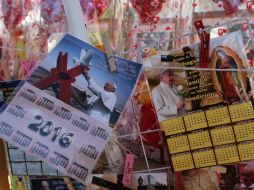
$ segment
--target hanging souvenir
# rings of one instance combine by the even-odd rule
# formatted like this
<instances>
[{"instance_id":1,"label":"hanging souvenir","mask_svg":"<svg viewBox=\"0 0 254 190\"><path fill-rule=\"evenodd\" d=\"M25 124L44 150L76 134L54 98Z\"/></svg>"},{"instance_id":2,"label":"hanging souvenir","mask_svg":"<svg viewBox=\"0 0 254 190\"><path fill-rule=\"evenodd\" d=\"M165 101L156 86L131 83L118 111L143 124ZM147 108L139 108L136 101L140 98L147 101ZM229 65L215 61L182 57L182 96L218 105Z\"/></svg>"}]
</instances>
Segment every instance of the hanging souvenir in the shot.
<instances>
[{"instance_id":1,"label":"hanging souvenir","mask_svg":"<svg viewBox=\"0 0 254 190\"><path fill-rule=\"evenodd\" d=\"M81 5L86 21L89 22L93 21L96 18L100 17L105 11L108 7L110 3L110 0L80 0Z\"/></svg>"},{"instance_id":2,"label":"hanging souvenir","mask_svg":"<svg viewBox=\"0 0 254 190\"><path fill-rule=\"evenodd\" d=\"M143 23L148 22L152 22L156 24L159 20L160 19L157 15L162 9L164 1L165 3L166 1L164 0L132 0L130 1L132 5L138 13L140 16L140 21Z\"/></svg>"},{"instance_id":3,"label":"hanging souvenir","mask_svg":"<svg viewBox=\"0 0 254 190\"><path fill-rule=\"evenodd\" d=\"M3 17L3 21L5 25L6 29L10 31L16 28L19 23L20 25L20 23L28 13L30 11L31 7L31 0L14 0L16 1L10 0L2 0L2 7Z\"/></svg>"}]
</instances>

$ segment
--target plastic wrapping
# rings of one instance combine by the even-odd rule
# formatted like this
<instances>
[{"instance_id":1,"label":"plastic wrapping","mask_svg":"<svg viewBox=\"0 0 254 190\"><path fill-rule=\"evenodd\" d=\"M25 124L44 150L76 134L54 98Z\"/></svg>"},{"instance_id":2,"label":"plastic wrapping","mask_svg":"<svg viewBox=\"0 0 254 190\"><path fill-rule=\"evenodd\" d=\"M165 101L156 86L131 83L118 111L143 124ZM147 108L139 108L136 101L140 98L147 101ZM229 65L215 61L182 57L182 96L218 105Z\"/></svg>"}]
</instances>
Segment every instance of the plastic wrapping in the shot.
<instances>
[{"instance_id":1,"label":"plastic wrapping","mask_svg":"<svg viewBox=\"0 0 254 190\"><path fill-rule=\"evenodd\" d=\"M132 60L152 65L154 72L150 75L155 78L162 66L161 64L154 66L156 55L167 55L169 51L200 42L200 38L195 32L194 22L201 19L212 39L240 30L243 38L244 49L240 49L236 54L246 54L243 64L247 70L251 82L247 85L252 85L253 74L251 69L253 65L253 1L249 0L205 0L176 0L158 1L154 0L148 1L102 0L98 1L92 0L80 0L81 5L85 19L84 23L87 28L91 42L95 46L104 50L103 42L101 36L106 34L116 55ZM61 35L70 31L67 27L66 17L61 1L34 0L26 1L11 1L3 0L1 6L0 33L1 47L0 76L2 80L24 79L33 66L37 64L56 43ZM160 171L167 172L170 167L165 159L166 153L162 141L161 127L157 119L156 110L149 89L147 80L144 75L137 84L136 89L115 128L116 135L110 141L94 172L99 173L123 173L124 161L126 153L132 153L135 157L133 172L148 172ZM226 40L232 46L239 43L231 38ZM200 51L196 49L197 60L200 58ZM157 81L151 80L153 84ZM116 168L114 162L118 163ZM169 67L173 65L165 65Z\"/></svg>"}]
</instances>

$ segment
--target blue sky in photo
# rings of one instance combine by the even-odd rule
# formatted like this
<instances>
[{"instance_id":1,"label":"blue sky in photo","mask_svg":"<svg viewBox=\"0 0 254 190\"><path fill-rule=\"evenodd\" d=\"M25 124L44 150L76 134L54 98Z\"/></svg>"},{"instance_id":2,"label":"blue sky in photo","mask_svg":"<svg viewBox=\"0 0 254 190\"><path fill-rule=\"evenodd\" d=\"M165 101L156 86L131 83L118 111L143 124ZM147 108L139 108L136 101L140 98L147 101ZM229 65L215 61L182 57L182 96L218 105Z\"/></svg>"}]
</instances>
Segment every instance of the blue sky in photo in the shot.
<instances>
[{"instance_id":1,"label":"blue sky in photo","mask_svg":"<svg viewBox=\"0 0 254 190\"><path fill-rule=\"evenodd\" d=\"M115 61L117 66L117 72L110 72L106 54L98 49L69 35L65 35L62 39L56 46L41 63L40 66L48 70L56 67L57 59L59 52L68 53L68 69L72 68L76 66L73 62L73 58L75 57L79 58L80 56L81 49L85 48L86 50L91 49L93 50L94 54L91 61L90 72L90 77L94 79L98 85L100 85L102 88L107 81L112 81L116 83L117 87L116 93L117 99L116 106L122 110L132 91L136 81L141 69L142 65L134 62L117 57L115 57ZM76 78L75 84L73 85L81 90L87 88L87 83L83 75L81 75Z\"/></svg>"}]
</instances>

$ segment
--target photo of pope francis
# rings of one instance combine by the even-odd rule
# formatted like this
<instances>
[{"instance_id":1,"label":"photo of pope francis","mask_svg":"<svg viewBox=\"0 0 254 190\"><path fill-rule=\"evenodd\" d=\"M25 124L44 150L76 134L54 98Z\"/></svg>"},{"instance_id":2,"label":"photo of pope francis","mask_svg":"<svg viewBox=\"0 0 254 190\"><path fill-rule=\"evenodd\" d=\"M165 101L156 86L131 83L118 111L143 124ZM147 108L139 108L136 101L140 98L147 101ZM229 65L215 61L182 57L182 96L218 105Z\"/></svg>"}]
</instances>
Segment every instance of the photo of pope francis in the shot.
<instances>
[{"instance_id":1,"label":"photo of pope francis","mask_svg":"<svg viewBox=\"0 0 254 190\"><path fill-rule=\"evenodd\" d=\"M160 82L152 91L152 96L154 104L157 114L159 122L161 122L171 117L176 115L185 113L185 106L181 96L177 94L177 86L173 84L173 72L169 69L161 69L160 72Z\"/></svg>"},{"instance_id":2,"label":"photo of pope francis","mask_svg":"<svg viewBox=\"0 0 254 190\"><path fill-rule=\"evenodd\" d=\"M87 97L84 93L84 100L83 104L87 109L86 113L90 116L101 121L102 122L106 124L109 124L110 116L113 111L114 107L116 103L117 99L115 92L116 90L116 84L110 81L105 83L103 87L99 86L90 76L87 70L85 69L84 68L83 73L83 74L86 79L88 83L88 88L92 93L93 91L94 95L90 97Z\"/></svg>"}]
</instances>

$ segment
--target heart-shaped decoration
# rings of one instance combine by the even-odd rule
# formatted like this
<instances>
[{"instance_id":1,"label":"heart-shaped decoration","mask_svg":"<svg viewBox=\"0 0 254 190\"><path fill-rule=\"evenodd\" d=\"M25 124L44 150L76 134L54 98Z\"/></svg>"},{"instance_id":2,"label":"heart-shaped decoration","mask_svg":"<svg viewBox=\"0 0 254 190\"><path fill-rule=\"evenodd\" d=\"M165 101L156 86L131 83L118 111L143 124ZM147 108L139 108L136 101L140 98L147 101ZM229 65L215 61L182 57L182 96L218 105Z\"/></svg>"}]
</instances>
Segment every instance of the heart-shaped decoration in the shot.
<instances>
[{"instance_id":1,"label":"heart-shaped decoration","mask_svg":"<svg viewBox=\"0 0 254 190\"><path fill-rule=\"evenodd\" d=\"M138 13L140 16L140 21L143 23L150 22L154 22L154 18L157 22L156 15L162 10L163 4L164 2L165 4L165 0L130 0L131 3L134 8Z\"/></svg>"},{"instance_id":2,"label":"heart-shaped decoration","mask_svg":"<svg viewBox=\"0 0 254 190\"><path fill-rule=\"evenodd\" d=\"M197 6L197 3L192 3L192 6L195 7Z\"/></svg>"},{"instance_id":3,"label":"heart-shaped decoration","mask_svg":"<svg viewBox=\"0 0 254 190\"><path fill-rule=\"evenodd\" d=\"M172 27L168 26L164 29L168 31L172 29L170 28Z\"/></svg>"},{"instance_id":4,"label":"heart-shaped decoration","mask_svg":"<svg viewBox=\"0 0 254 190\"><path fill-rule=\"evenodd\" d=\"M5 25L8 30L12 30L16 28L16 27L27 15L31 8L31 0L2 0L2 6L3 20Z\"/></svg>"},{"instance_id":5,"label":"heart-shaped decoration","mask_svg":"<svg viewBox=\"0 0 254 190\"><path fill-rule=\"evenodd\" d=\"M238 6L245 1L243 0L232 1L228 0L223 0L217 1L219 0L213 0L214 2L218 4L218 6L223 7L223 8L225 11L226 15L234 14L235 13L239 11ZM217 3L220 2L220 4Z\"/></svg>"},{"instance_id":6,"label":"heart-shaped decoration","mask_svg":"<svg viewBox=\"0 0 254 190\"><path fill-rule=\"evenodd\" d=\"M227 29L219 28L218 31L218 35L221 36L228 32L228 30Z\"/></svg>"},{"instance_id":7,"label":"heart-shaped decoration","mask_svg":"<svg viewBox=\"0 0 254 190\"><path fill-rule=\"evenodd\" d=\"M110 0L80 0L81 5L85 18L87 22L91 22L96 18L100 17L105 11L108 7L110 3Z\"/></svg>"},{"instance_id":8,"label":"heart-shaped decoration","mask_svg":"<svg viewBox=\"0 0 254 190\"><path fill-rule=\"evenodd\" d=\"M246 23L242 24L242 29L243 31L247 31L248 29L248 25L249 24Z\"/></svg>"},{"instance_id":9,"label":"heart-shaped decoration","mask_svg":"<svg viewBox=\"0 0 254 190\"><path fill-rule=\"evenodd\" d=\"M56 22L60 22L60 21L65 19L65 13L63 5L61 0L53 0L55 1L49 0L41 0L40 4L41 12L41 16L47 24L51 24Z\"/></svg>"},{"instance_id":10,"label":"heart-shaped decoration","mask_svg":"<svg viewBox=\"0 0 254 190\"><path fill-rule=\"evenodd\" d=\"M160 18L157 16L156 15L153 19L153 23L156 24L159 22Z\"/></svg>"},{"instance_id":11,"label":"heart-shaped decoration","mask_svg":"<svg viewBox=\"0 0 254 190\"><path fill-rule=\"evenodd\" d=\"M251 10L253 5L254 5L254 0L249 0L246 2L246 6L247 10Z\"/></svg>"},{"instance_id":12,"label":"heart-shaped decoration","mask_svg":"<svg viewBox=\"0 0 254 190\"><path fill-rule=\"evenodd\" d=\"M223 1L218 1L217 5L219 6L217 7L223 7Z\"/></svg>"}]
</instances>

